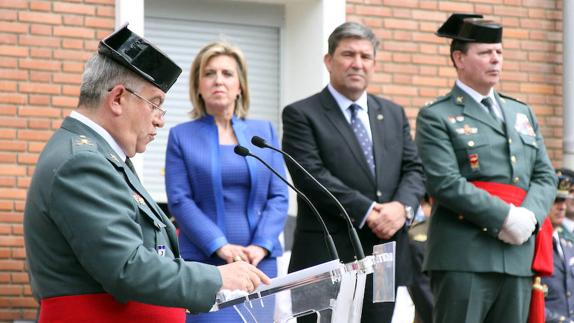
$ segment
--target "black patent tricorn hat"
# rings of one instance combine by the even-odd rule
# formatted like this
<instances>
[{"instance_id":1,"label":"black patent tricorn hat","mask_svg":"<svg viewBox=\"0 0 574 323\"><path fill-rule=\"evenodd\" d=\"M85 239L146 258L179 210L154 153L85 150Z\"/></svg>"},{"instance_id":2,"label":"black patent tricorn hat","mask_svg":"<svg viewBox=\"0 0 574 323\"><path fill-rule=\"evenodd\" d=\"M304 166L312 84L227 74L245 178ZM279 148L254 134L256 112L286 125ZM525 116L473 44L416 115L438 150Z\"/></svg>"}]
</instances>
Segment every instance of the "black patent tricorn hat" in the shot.
<instances>
[{"instance_id":1,"label":"black patent tricorn hat","mask_svg":"<svg viewBox=\"0 0 574 323\"><path fill-rule=\"evenodd\" d=\"M498 23L493 21L482 19L483 15L467 14L462 14L456 13L451 15L443 25L437 30L436 35L440 37L444 37L467 42L490 43L502 43L502 26Z\"/></svg>"},{"instance_id":2,"label":"black patent tricorn hat","mask_svg":"<svg viewBox=\"0 0 574 323\"><path fill-rule=\"evenodd\" d=\"M164 92L167 92L175 82L183 70L178 66L163 52L148 41L129 30L126 24L104 39L100 41L98 48L98 53L110 58L121 65L131 70L153 84Z\"/></svg>"}]
</instances>

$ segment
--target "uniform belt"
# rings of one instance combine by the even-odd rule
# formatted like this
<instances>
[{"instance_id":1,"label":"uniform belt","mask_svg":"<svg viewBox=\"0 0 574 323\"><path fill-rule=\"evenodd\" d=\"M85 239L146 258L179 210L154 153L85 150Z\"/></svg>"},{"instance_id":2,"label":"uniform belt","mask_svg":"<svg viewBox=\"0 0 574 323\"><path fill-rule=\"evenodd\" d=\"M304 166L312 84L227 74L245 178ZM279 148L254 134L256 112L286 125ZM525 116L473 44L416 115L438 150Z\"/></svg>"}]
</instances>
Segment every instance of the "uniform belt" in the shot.
<instances>
[{"instance_id":1,"label":"uniform belt","mask_svg":"<svg viewBox=\"0 0 574 323\"><path fill-rule=\"evenodd\" d=\"M110 294L101 293L93 294L62 296L42 299L40 306L39 323L74 323L79 322L102 323L112 322L133 323L181 323L185 322L185 310L181 308L176 308L153 305L132 301L125 303L117 302Z\"/></svg>"},{"instance_id":2,"label":"uniform belt","mask_svg":"<svg viewBox=\"0 0 574 323\"><path fill-rule=\"evenodd\" d=\"M541 276L547 276L552 275L553 269L552 235L553 229L549 217L548 216L536 235L534 255L532 265L532 270ZM517 206L521 205L527 193L527 191L513 185L490 182L471 181L475 186L486 191L492 195L498 197L507 203L511 203Z\"/></svg>"}]
</instances>

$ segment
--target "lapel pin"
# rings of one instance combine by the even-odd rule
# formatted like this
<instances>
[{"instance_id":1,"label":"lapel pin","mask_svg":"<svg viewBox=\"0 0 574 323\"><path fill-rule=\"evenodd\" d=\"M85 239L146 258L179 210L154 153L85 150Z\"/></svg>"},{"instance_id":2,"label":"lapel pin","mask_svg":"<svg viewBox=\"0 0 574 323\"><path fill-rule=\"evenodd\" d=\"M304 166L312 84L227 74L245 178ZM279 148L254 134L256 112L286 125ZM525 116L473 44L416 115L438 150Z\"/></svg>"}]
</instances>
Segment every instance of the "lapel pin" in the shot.
<instances>
[{"instance_id":1,"label":"lapel pin","mask_svg":"<svg viewBox=\"0 0 574 323\"><path fill-rule=\"evenodd\" d=\"M463 104L463 100L464 100L463 96L457 96L456 99L456 103L460 105L461 104Z\"/></svg>"},{"instance_id":2,"label":"lapel pin","mask_svg":"<svg viewBox=\"0 0 574 323\"><path fill-rule=\"evenodd\" d=\"M119 160L115 154L111 153L110 152L110 157L114 162L119 163Z\"/></svg>"}]
</instances>

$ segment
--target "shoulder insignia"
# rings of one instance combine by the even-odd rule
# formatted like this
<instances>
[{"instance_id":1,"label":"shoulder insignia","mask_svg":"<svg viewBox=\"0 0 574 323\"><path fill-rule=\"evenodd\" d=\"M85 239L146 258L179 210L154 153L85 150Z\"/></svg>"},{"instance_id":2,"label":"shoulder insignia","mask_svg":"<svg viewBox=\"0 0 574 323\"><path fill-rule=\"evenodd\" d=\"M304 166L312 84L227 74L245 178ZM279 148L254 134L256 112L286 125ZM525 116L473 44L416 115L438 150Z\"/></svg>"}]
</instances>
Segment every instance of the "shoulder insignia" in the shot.
<instances>
[{"instance_id":1,"label":"shoulder insignia","mask_svg":"<svg viewBox=\"0 0 574 323\"><path fill-rule=\"evenodd\" d=\"M72 145L73 151L96 151L97 149L97 144L92 139L87 137L83 135L75 136L72 140Z\"/></svg>"},{"instance_id":2,"label":"shoulder insignia","mask_svg":"<svg viewBox=\"0 0 574 323\"><path fill-rule=\"evenodd\" d=\"M414 241L423 242L427 241L427 235L425 234L418 234L413 237L413 239Z\"/></svg>"},{"instance_id":3,"label":"shoulder insignia","mask_svg":"<svg viewBox=\"0 0 574 323\"><path fill-rule=\"evenodd\" d=\"M499 97L500 96L504 104L504 99L506 99L510 100L515 101L522 104L527 105L526 103L520 100L509 96L502 93L498 92Z\"/></svg>"}]
</instances>

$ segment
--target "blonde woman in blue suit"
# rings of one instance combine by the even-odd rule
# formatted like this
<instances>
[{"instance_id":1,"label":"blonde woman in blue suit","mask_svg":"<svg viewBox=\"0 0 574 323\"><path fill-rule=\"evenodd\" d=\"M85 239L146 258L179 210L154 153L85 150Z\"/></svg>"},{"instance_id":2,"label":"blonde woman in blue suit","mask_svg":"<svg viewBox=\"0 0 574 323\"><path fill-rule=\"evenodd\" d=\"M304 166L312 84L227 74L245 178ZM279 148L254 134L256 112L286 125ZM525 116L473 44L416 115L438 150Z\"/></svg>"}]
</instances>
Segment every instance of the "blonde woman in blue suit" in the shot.
<instances>
[{"instance_id":1,"label":"blonde woman in blue suit","mask_svg":"<svg viewBox=\"0 0 574 323\"><path fill-rule=\"evenodd\" d=\"M224 42L216 42L207 45L200 51L191 66L190 79L190 96L193 106L191 114L193 120L177 125L170 130L166 155L166 189L170 212L176 219L180 229L180 248L184 259L213 264L229 263L240 258L258 267L270 277L277 276L276 257L283 253L278 238L284 227L288 205L287 186L256 161L235 155L233 150L237 143L255 151L249 140L256 135L275 145L279 144L277 135L270 122L246 119L249 106L249 96L245 59L240 49ZM242 322L238 314L232 309L207 314L188 316L186 322ZM269 150L257 150L258 154L280 172L284 174L284 165L281 156ZM272 321L273 307L266 306L270 318L264 321Z\"/></svg>"}]
</instances>

